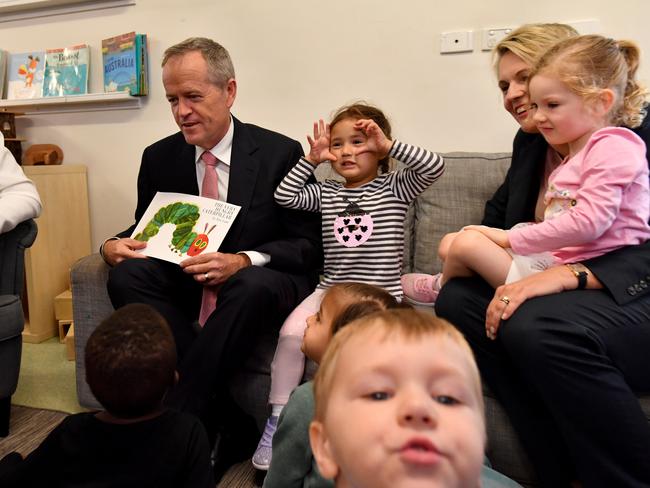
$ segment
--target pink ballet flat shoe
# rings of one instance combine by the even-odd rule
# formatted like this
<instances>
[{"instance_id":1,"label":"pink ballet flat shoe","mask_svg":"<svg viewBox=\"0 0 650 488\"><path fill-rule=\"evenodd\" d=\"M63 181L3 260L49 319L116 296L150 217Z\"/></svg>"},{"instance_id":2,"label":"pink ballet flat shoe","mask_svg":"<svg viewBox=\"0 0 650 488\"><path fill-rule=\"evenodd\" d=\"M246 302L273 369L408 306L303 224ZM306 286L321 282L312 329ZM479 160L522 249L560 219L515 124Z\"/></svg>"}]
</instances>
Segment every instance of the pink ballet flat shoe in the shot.
<instances>
[{"instance_id":1,"label":"pink ballet flat shoe","mask_svg":"<svg viewBox=\"0 0 650 488\"><path fill-rule=\"evenodd\" d=\"M418 273L410 273L401 276L401 283L405 297L411 302L417 305L434 305L440 289L440 283L441 273L433 275Z\"/></svg>"}]
</instances>

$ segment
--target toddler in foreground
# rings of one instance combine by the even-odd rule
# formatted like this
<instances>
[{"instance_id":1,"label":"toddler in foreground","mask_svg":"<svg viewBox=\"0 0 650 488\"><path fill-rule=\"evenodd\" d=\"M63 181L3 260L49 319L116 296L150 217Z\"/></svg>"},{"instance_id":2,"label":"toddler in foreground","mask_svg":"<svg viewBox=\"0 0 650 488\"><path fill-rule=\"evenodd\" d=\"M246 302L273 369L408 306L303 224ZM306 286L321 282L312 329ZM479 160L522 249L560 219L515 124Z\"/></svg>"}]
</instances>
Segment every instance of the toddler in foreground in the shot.
<instances>
[{"instance_id":1,"label":"toddler in foreground","mask_svg":"<svg viewBox=\"0 0 650 488\"><path fill-rule=\"evenodd\" d=\"M214 488L207 436L201 423L192 416L163 408L163 397L175 381L176 350L172 334L164 319L150 305L130 304L116 311L97 327L88 340L85 352L86 378L92 392L106 410L72 415L66 418L47 437L40 446L22 461L17 453L10 454L12 466L1 469L0 484L3 488L41 486L61 487L74 486L111 486L123 488L165 487Z\"/></svg>"},{"instance_id":2,"label":"toddler in foreground","mask_svg":"<svg viewBox=\"0 0 650 488\"><path fill-rule=\"evenodd\" d=\"M486 438L480 377L471 350L460 333L448 323L431 315L411 310L386 310L357 319L338 332L329 345L314 381L315 418L310 427L310 443L320 471L324 477L334 479L336 487L371 488L440 487L519 486L497 474L498 482L480 479Z\"/></svg>"}]
</instances>

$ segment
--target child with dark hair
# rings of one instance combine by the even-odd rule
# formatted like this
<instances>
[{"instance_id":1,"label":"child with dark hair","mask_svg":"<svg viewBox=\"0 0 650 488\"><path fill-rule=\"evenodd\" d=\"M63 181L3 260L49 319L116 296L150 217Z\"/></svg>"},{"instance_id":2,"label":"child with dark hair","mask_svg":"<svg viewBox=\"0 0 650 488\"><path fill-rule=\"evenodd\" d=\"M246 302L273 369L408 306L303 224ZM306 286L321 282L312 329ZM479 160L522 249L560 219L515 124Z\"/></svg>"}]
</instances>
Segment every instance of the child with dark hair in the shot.
<instances>
[{"instance_id":1,"label":"child with dark hair","mask_svg":"<svg viewBox=\"0 0 650 488\"><path fill-rule=\"evenodd\" d=\"M100 415L111 415L123 418L134 418L149 414L160 409L160 403L166 392L175 382L176 353L173 338L165 321L157 312L145 305L137 304L124 307L113 314L94 331L87 342L85 354L86 378L92 392L106 410Z\"/></svg>"},{"instance_id":2,"label":"child with dark hair","mask_svg":"<svg viewBox=\"0 0 650 488\"><path fill-rule=\"evenodd\" d=\"M201 423L192 416L163 408L163 400L169 388L175 383L176 350L172 334L164 319L150 305L130 304L116 311L98 326L88 340L85 353L86 379L93 393L106 410L71 415L52 431L39 447L0 477L0 485L5 488L35 486L65 487L72 486L100 486L125 488L162 487L214 488L207 436ZM13 461L18 456L12 452Z\"/></svg>"},{"instance_id":3,"label":"child with dark hair","mask_svg":"<svg viewBox=\"0 0 650 488\"><path fill-rule=\"evenodd\" d=\"M440 156L427 150L392 139L390 122L381 110L364 103L355 103L338 110L329 125L322 120L313 125L313 138L308 136L310 152L299 160L280 183L274 195L277 203L285 208L321 213L324 266L323 278L314 292L303 300L286 319L281 329L271 371L271 389L269 397L271 413L253 458L253 465L259 469L268 469L271 459L271 443L279 415L293 389L300 383L304 368L304 358L300 350L306 318L317 311L326 290L334 284L354 281L382 287L398 299L403 296L400 280L404 242L404 222L409 204L443 174L444 162ZM317 183L308 182L317 166L327 162L343 181L327 180ZM390 157L400 161L405 166L394 171L389 171Z\"/></svg>"},{"instance_id":4,"label":"child with dark hair","mask_svg":"<svg viewBox=\"0 0 650 488\"><path fill-rule=\"evenodd\" d=\"M273 439L273 460L264 482L263 488L333 487L333 483L321 476L316 466L309 443L309 426L314 414L313 382L311 381L297 387L292 394L279 419L277 430ZM378 311L399 307L398 302L391 294L381 288L361 283L343 283L335 285L328 289L320 305L319 311L307 319L307 326L301 348L304 354L319 364L331 339L337 331L353 320Z\"/></svg>"}]
</instances>

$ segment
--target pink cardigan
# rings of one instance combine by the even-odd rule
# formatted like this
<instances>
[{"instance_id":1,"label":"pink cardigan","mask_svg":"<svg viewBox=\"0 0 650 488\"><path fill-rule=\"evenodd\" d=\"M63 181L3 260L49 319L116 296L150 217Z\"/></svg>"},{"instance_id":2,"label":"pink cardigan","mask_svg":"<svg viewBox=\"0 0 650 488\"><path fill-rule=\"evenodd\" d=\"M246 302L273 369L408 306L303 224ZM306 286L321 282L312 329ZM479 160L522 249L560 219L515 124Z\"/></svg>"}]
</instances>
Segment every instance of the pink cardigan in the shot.
<instances>
[{"instance_id":1,"label":"pink cardigan","mask_svg":"<svg viewBox=\"0 0 650 488\"><path fill-rule=\"evenodd\" d=\"M530 226L524 226L508 231L508 236L513 252L523 255L550 251L559 263L577 262L605 254L620 247L642 243L650 238L650 197L648 163L645 156L645 142L627 128L607 127L595 132L581 151L571 158L566 160L551 173L545 198L546 208L544 221Z\"/></svg>"}]
</instances>

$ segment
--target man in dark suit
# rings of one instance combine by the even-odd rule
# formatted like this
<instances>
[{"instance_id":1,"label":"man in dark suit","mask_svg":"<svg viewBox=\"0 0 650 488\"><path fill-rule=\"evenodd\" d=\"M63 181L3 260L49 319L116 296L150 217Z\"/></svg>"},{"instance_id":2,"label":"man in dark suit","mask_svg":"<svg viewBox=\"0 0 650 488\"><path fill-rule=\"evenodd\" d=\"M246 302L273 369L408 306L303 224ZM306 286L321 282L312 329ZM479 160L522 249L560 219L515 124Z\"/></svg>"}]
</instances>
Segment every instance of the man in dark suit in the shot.
<instances>
[{"instance_id":1,"label":"man in dark suit","mask_svg":"<svg viewBox=\"0 0 650 488\"><path fill-rule=\"evenodd\" d=\"M230 114L237 87L230 57L222 46L206 38L191 38L167 49L163 61L163 83L174 118L181 131L144 149L138 180L138 199L135 220L139 221L157 191L176 192L197 195L206 192L205 174L216 170L216 186L210 195L242 207L218 252L188 258L178 265L144 257L138 251L146 244L129 238L136 224L103 244L102 255L111 266L108 289L115 308L138 301L152 305L168 320L178 344L180 381L169 397L169 404L206 419L208 403L215 391L223 391L226 382L242 364L251 349L251 342L259 331L271 327L278 329L291 310L314 289L322 259L319 215L283 209L274 202L273 194L277 185L303 153L299 143L277 133L239 121ZM205 286L218 291L216 307L199 330L195 327ZM210 152L217 162L214 170L203 161L203 152Z\"/></svg>"}]
</instances>

